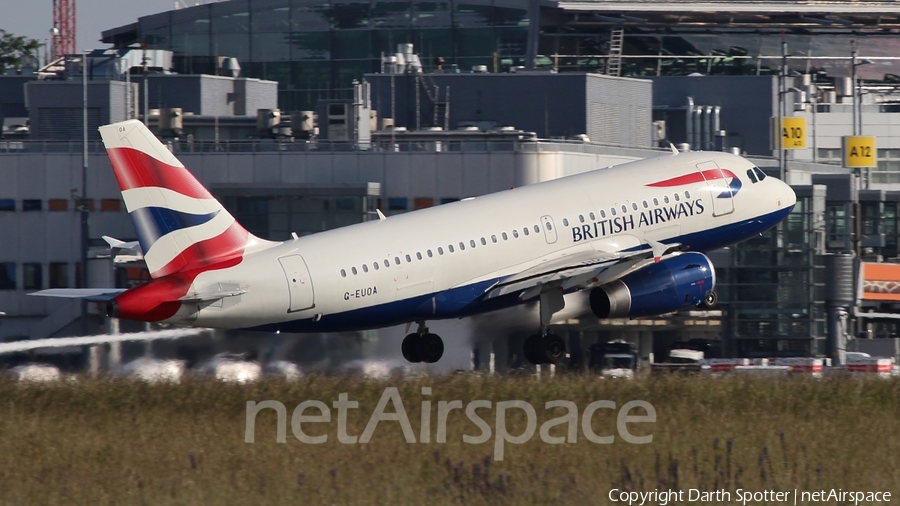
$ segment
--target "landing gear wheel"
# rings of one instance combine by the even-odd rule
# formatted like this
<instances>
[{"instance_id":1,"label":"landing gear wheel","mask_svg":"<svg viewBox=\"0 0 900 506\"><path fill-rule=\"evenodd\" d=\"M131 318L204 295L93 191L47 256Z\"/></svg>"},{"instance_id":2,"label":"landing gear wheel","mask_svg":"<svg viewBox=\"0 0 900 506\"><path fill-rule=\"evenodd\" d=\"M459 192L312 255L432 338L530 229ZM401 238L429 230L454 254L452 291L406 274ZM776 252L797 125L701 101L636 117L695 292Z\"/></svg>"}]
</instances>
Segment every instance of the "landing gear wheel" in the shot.
<instances>
[{"instance_id":1,"label":"landing gear wheel","mask_svg":"<svg viewBox=\"0 0 900 506\"><path fill-rule=\"evenodd\" d=\"M422 362L429 363L435 363L441 359L444 349L444 345L441 339L437 334L428 333L419 336L415 354L420 358Z\"/></svg>"},{"instance_id":2,"label":"landing gear wheel","mask_svg":"<svg viewBox=\"0 0 900 506\"><path fill-rule=\"evenodd\" d=\"M412 333L406 336L403 340L401 346L402 356L408 361L412 363L423 362L417 350L420 339L419 334Z\"/></svg>"},{"instance_id":3,"label":"landing gear wheel","mask_svg":"<svg viewBox=\"0 0 900 506\"><path fill-rule=\"evenodd\" d=\"M541 354L544 363L553 364L559 364L565 358L566 352L566 343L561 337L551 334L547 334L541 341L540 355Z\"/></svg>"},{"instance_id":4,"label":"landing gear wheel","mask_svg":"<svg viewBox=\"0 0 900 506\"><path fill-rule=\"evenodd\" d=\"M717 293L711 290L705 293L704 300L700 303L700 307L704 309L710 309L716 306L718 299Z\"/></svg>"},{"instance_id":5,"label":"landing gear wheel","mask_svg":"<svg viewBox=\"0 0 900 506\"><path fill-rule=\"evenodd\" d=\"M539 352L539 348L541 340L541 336L536 334L535 335L531 335L526 338L523 345L523 354L525 359L532 364L540 364L544 362Z\"/></svg>"}]
</instances>

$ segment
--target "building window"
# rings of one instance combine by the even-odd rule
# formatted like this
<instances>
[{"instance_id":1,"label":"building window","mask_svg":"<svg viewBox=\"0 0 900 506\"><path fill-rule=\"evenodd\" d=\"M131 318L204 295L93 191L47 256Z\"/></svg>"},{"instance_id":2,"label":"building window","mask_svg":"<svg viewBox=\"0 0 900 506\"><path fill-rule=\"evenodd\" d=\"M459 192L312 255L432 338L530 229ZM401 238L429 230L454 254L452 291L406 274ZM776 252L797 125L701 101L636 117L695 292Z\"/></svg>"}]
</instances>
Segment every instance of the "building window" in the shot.
<instances>
[{"instance_id":1,"label":"building window","mask_svg":"<svg viewBox=\"0 0 900 506\"><path fill-rule=\"evenodd\" d=\"M49 265L49 288L69 288L68 264L63 262L51 262Z\"/></svg>"},{"instance_id":2,"label":"building window","mask_svg":"<svg viewBox=\"0 0 900 506\"><path fill-rule=\"evenodd\" d=\"M42 211L42 201L39 199L24 199L22 202L22 211L28 212L31 211Z\"/></svg>"},{"instance_id":3,"label":"building window","mask_svg":"<svg viewBox=\"0 0 900 506\"><path fill-rule=\"evenodd\" d=\"M121 209L121 200L117 199L101 199L101 212L119 212Z\"/></svg>"},{"instance_id":4,"label":"building window","mask_svg":"<svg viewBox=\"0 0 900 506\"><path fill-rule=\"evenodd\" d=\"M0 211L15 211L15 199L0 199Z\"/></svg>"},{"instance_id":5,"label":"building window","mask_svg":"<svg viewBox=\"0 0 900 506\"><path fill-rule=\"evenodd\" d=\"M42 281L42 265L39 263L23 263L23 288L26 290L32 290L41 289L43 284Z\"/></svg>"},{"instance_id":6,"label":"building window","mask_svg":"<svg viewBox=\"0 0 900 506\"><path fill-rule=\"evenodd\" d=\"M388 198L388 210L393 211L406 211L408 207L407 200L406 198Z\"/></svg>"},{"instance_id":7,"label":"building window","mask_svg":"<svg viewBox=\"0 0 900 506\"><path fill-rule=\"evenodd\" d=\"M416 210L428 208L433 207L434 203L434 199L430 198L414 198L414 209Z\"/></svg>"},{"instance_id":8,"label":"building window","mask_svg":"<svg viewBox=\"0 0 900 506\"><path fill-rule=\"evenodd\" d=\"M54 212L67 211L68 207L68 200L64 199L50 199L48 202L48 211Z\"/></svg>"},{"instance_id":9,"label":"building window","mask_svg":"<svg viewBox=\"0 0 900 506\"><path fill-rule=\"evenodd\" d=\"M0 262L0 290L16 290L16 264L13 262Z\"/></svg>"}]
</instances>

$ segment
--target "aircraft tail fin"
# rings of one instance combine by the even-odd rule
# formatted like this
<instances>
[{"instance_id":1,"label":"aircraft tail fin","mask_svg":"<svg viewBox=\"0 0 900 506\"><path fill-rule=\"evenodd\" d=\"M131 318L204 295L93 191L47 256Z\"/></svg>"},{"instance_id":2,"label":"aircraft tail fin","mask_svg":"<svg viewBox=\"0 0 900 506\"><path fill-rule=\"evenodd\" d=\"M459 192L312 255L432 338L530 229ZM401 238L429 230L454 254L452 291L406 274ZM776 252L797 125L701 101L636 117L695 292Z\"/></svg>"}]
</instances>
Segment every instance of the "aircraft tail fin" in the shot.
<instances>
[{"instance_id":1,"label":"aircraft tail fin","mask_svg":"<svg viewBox=\"0 0 900 506\"><path fill-rule=\"evenodd\" d=\"M152 277L156 278L191 269L214 268L216 264L240 262L248 247L268 243L250 234L234 218L159 140L152 133L144 124L136 119L100 127L100 132L119 185L125 205L136 231L145 261Z\"/></svg>"}]
</instances>

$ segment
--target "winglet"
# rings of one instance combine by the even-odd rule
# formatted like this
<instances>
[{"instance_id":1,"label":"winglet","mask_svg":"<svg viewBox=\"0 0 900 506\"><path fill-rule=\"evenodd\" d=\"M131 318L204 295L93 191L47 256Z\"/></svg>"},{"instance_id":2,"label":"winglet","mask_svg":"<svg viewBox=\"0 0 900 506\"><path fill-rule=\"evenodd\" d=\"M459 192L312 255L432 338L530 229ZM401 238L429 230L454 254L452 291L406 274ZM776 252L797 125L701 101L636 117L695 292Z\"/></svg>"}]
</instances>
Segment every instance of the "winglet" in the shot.
<instances>
[{"instance_id":1,"label":"winglet","mask_svg":"<svg viewBox=\"0 0 900 506\"><path fill-rule=\"evenodd\" d=\"M653 254L654 262L660 262L661 258L666 252L670 246L656 241L647 240L647 242L650 246Z\"/></svg>"},{"instance_id":2,"label":"winglet","mask_svg":"<svg viewBox=\"0 0 900 506\"><path fill-rule=\"evenodd\" d=\"M679 154L679 151L674 144L670 142L669 145L672 152L675 155Z\"/></svg>"},{"instance_id":3,"label":"winglet","mask_svg":"<svg viewBox=\"0 0 900 506\"><path fill-rule=\"evenodd\" d=\"M380 221L385 220L386 220L386 216L384 215L380 209L376 209L376 211Z\"/></svg>"}]
</instances>

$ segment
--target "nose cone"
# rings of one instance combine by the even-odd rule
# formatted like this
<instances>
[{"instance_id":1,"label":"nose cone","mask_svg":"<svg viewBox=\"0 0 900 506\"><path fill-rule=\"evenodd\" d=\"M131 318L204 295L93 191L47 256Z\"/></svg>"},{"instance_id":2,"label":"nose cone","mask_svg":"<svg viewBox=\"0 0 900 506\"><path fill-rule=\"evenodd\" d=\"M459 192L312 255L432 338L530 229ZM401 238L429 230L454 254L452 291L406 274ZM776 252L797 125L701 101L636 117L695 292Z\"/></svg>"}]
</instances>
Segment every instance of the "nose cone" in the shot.
<instances>
[{"instance_id":1,"label":"nose cone","mask_svg":"<svg viewBox=\"0 0 900 506\"><path fill-rule=\"evenodd\" d=\"M782 187L780 192L782 195L782 204L788 208L792 208L796 203L796 195L793 189L786 183L782 181L778 181Z\"/></svg>"}]
</instances>

